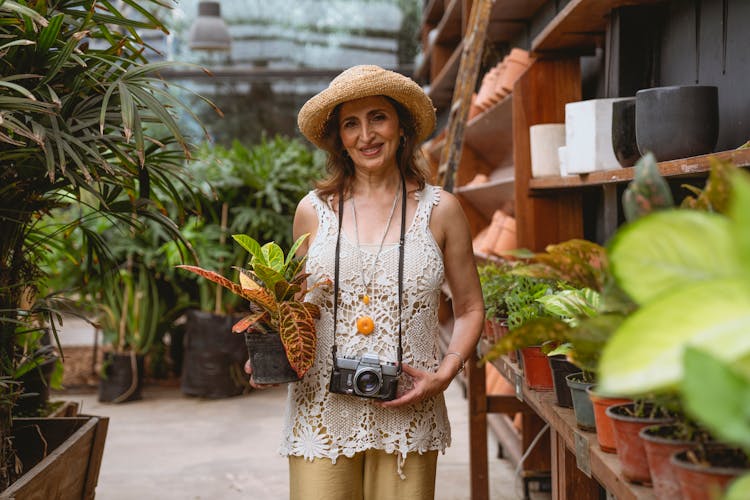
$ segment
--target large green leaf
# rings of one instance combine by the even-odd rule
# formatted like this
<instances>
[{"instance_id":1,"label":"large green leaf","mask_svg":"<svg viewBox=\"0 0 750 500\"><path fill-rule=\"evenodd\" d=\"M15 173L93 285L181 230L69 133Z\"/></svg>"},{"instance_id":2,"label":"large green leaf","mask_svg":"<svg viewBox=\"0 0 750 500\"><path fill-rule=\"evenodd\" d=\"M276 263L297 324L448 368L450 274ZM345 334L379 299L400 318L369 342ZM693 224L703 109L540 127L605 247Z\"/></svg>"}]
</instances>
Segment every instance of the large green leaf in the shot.
<instances>
[{"instance_id":1,"label":"large green leaf","mask_svg":"<svg viewBox=\"0 0 750 500\"><path fill-rule=\"evenodd\" d=\"M741 476L730 484L725 496L724 500L745 500L750 498L750 472Z\"/></svg>"},{"instance_id":2,"label":"large green leaf","mask_svg":"<svg viewBox=\"0 0 750 500\"><path fill-rule=\"evenodd\" d=\"M677 209L656 212L622 228L611 242L610 253L612 271L624 291L641 305L672 289L682 287L692 283L736 276L743 269L732 235L732 225L727 217L716 214Z\"/></svg>"},{"instance_id":3,"label":"large green leaf","mask_svg":"<svg viewBox=\"0 0 750 500\"><path fill-rule=\"evenodd\" d=\"M734 361L750 353L750 285L737 277L701 283L686 284L671 292L661 296L627 317L614 334L603 350L599 367L599 374L602 391L615 394L637 395L675 387L683 377L682 355L685 347L690 345L702 348L726 361Z\"/></svg>"},{"instance_id":4,"label":"large green leaf","mask_svg":"<svg viewBox=\"0 0 750 500\"><path fill-rule=\"evenodd\" d=\"M716 435L722 439L750 450L750 380L733 371L727 364L701 350L689 347L685 350L684 361L685 374L682 386L682 393L686 408L690 413Z\"/></svg>"},{"instance_id":5,"label":"large green leaf","mask_svg":"<svg viewBox=\"0 0 750 500\"><path fill-rule=\"evenodd\" d=\"M736 247L739 260L742 265L746 280L750 281L750 177L746 172L738 171L733 174L732 180L733 196L730 202L730 215L732 222L732 230L736 243Z\"/></svg>"}]
</instances>

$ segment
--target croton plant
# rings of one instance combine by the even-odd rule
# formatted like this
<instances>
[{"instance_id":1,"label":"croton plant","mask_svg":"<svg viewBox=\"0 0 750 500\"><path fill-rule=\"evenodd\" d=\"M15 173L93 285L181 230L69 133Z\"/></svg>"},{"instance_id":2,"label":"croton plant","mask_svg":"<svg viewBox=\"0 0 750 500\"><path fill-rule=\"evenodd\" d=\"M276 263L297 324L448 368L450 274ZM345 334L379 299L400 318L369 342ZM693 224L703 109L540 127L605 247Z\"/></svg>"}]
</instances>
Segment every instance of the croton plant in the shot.
<instances>
[{"instance_id":1,"label":"croton plant","mask_svg":"<svg viewBox=\"0 0 750 500\"><path fill-rule=\"evenodd\" d=\"M300 378L313 364L316 346L316 320L321 316L317 305L303 300L307 293L317 287L330 285L330 280L323 280L308 287L304 286L309 273L305 272L305 257L298 258L294 255L308 235L298 238L287 254L273 241L262 245L248 235L233 235L233 239L249 252L251 257L247 268L239 268L239 283L235 282L215 272L197 266L185 265L178 266L208 279L251 302L251 311L232 327L233 333L243 333L249 330L263 334L278 331L290 364Z\"/></svg>"}]
</instances>

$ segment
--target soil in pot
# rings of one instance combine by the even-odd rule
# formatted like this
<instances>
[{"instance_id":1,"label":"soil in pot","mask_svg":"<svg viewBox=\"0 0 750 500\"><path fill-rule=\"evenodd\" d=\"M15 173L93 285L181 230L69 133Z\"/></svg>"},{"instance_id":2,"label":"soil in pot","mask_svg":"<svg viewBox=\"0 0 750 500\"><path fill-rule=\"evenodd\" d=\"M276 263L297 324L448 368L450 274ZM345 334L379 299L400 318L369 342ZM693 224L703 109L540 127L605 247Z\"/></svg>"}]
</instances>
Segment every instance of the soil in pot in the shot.
<instances>
[{"instance_id":1,"label":"soil in pot","mask_svg":"<svg viewBox=\"0 0 750 500\"><path fill-rule=\"evenodd\" d=\"M606 409L606 413L611 419L613 424L616 446L616 453L622 464L622 473L625 479L634 483L650 486L652 482L644 444L639 435L640 430L646 427L657 424L665 424L674 421L674 416L665 415L649 403L626 403L612 406Z\"/></svg>"},{"instance_id":2,"label":"soil in pot","mask_svg":"<svg viewBox=\"0 0 750 500\"><path fill-rule=\"evenodd\" d=\"M672 454L671 460L680 484L681 500L711 500L722 497L724 492L731 481L741 475L747 473L750 468L750 461L745 453L739 449L717 444L711 444L698 448L693 448Z\"/></svg>"},{"instance_id":3,"label":"soil in pot","mask_svg":"<svg viewBox=\"0 0 750 500\"><path fill-rule=\"evenodd\" d=\"M660 500L668 500L679 498L681 494L680 486L674 466L670 463L670 458L673 454L694 447L696 443L685 436L681 436L684 426L678 423L645 427L639 432L639 436L643 440L655 495Z\"/></svg>"},{"instance_id":4,"label":"soil in pot","mask_svg":"<svg viewBox=\"0 0 750 500\"><path fill-rule=\"evenodd\" d=\"M553 388L552 376L548 359L539 346L532 346L521 349L521 354L523 365L524 378L528 387L533 390L542 391L551 391Z\"/></svg>"},{"instance_id":5,"label":"soil in pot","mask_svg":"<svg viewBox=\"0 0 750 500\"><path fill-rule=\"evenodd\" d=\"M277 332L257 333L245 333L245 338L252 370L252 376L255 383L262 384L278 384L298 381L300 379L289 363L280 336Z\"/></svg>"},{"instance_id":6,"label":"soil in pot","mask_svg":"<svg viewBox=\"0 0 750 500\"><path fill-rule=\"evenodd\" d=\"M142 399L141 389L142 391L144 368L144 357L133 353L123 354L108 352L104 354L102 373L99 384L98 401L117 403Z\"/></svg>"},{"instance_id":7,"label":"soil in pot","mask_svg":"<svg viewBox=\"0 0 750 500\"><path fill-rule=\"evenodd\" d=\"M581 429L586 431L593 432L596 430L596 426L593 409L593 405L586 391L588 387L594 385L594 382L585 380L582 372L567 375L565 378L567 384L570 389L577 426Z\"/></svg>"},{"instance_id":8,"label":"soil in pot","mask_svg":"<svg viewBox=\"0 0 750 500\"><path fill-rule=\"evenodd\" d=\"M573 403L570 389L567 384L565 377L570 374L575 373L580 373L581 369L572 363L567 361L567 357L563 354L548 356L550 367L552 373L553 385L557 404L562 407L569 408L573 408Z\"/></svg>"},{"instance_id":9,"label":"soil in pot","mask_svg":"<svg viewBox=\"0 0 750 500\"><path fill-rule=\"evenodd\" d=\"M596 392L596 385L586 388L588 396L592 403L597 436L597 440L602 451L609 453L616 453L616 444L613 425L610 417L606 415L606 409L610 406L632 402L631 399L612 397L607 396Z\"/></svg>"}]
</instances>

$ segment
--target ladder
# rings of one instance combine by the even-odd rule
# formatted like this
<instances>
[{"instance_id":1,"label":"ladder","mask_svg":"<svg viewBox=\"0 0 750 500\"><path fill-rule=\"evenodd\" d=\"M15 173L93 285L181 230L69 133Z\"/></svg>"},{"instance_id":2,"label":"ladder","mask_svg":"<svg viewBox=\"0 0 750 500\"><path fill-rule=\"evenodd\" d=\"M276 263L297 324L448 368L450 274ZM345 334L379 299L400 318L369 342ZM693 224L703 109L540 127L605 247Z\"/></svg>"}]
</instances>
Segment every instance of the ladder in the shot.
<instances>
[{"instance_id":1,"label":"ladder","mask_svg":"<svg viewBox=\"0 0 750 500\"><path fill-rule=\"evenodd\" d=\"M472 95L476 85L491 12L495 0L473 0L468 25L461 56L457 78L451 105L445 143L442 148L438 170L443 176L443 189L451 193L455 185L455 179L457 168L461 158L464 136L464 132L468 116Z\"/></svg>"}]
</instances>

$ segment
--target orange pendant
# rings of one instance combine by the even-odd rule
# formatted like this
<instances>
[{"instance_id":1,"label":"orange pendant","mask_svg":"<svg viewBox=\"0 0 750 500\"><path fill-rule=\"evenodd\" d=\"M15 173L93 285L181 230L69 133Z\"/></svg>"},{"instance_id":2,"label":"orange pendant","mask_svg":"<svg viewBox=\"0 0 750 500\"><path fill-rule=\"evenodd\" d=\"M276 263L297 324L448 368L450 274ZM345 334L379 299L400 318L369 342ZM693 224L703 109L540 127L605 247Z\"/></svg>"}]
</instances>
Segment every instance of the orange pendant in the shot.
<instances>
[{"instance_id":1,"label":"orange pendant","mask_svg":"<svg viewBox=\"0 0 750 500\"><path fill-rule=\"evenodd\" d=\"M374 329L374 323L373 319L369 316L362 316L357 319L356 323L358 332L364 335L368 335L372 333Z\"/></svg>"},{"instance_id":2,"label":"orange pendant","mask_svg":"<svg viewBox=\"0 0 750 500\"><path fill-rule=\"evenodd\" d=\"M365 305L369 305L370 301L370 299L369 295L365 294L362 294L360 298L363 304L364 303Z\"/></svg>"}]
</instances>

